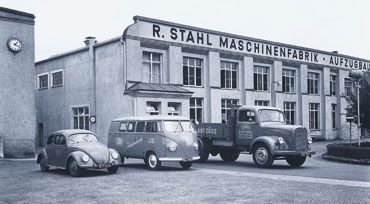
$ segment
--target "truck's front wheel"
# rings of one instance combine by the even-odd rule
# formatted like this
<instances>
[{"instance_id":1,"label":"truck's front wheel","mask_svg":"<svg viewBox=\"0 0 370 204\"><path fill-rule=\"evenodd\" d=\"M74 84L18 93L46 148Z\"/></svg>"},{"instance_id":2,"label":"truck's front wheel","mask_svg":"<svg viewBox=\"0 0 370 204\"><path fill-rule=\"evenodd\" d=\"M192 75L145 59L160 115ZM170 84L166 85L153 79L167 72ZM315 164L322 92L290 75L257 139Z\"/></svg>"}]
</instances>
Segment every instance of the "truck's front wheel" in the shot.
<instances>
[{"instance_id":1,"label":"truck's front wheel","mask_svg":"<svg viewBox=\"0 0 370 204\"><path fill-rule=\"evenodd\" d=\"M238 158L240 154L240 152L235 150L225 150L220 152L220 157L221 157L223 161L229 162L232 161L236 161Z\"/></svg>"},{"instance_id":2,"label":"truck's front wheel","mask_svg":"<svg viewBox=\"0 0 370 204\"><path fill-rule=\"evenodd\" d=\"M299 166L303 165L306 159L306 157L304 156L290 156L286 158L287 163L291 166L295 167L299 167Z\"/></svg>"},{"instance_id":3,"label":"truck's front wheel","mask_svg":"<svg viewBox=\"0 0 370 204\"><path fill-rule=\"evenodd\" d=\"M261 143L260 143L256 145L253 150L253 159L256 166L260 168L267 168L271 167L272 163L273 163L274 159L269 149L265 144Z\"/></svg>"}]
</instances>

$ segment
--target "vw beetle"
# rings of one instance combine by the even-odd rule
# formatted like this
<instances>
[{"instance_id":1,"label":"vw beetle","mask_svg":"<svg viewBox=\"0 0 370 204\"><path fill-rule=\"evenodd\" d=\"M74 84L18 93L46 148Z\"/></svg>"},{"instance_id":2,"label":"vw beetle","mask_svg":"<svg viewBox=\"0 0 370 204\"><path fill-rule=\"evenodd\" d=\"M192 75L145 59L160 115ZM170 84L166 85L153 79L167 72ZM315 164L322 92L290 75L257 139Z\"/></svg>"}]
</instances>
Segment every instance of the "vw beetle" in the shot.
<instances>
[{"instance_id":1,"label":"vw beetle","mask_svg":"<svg viewBox=\"0 0 370 204\"><path fill-rule=\"evenodd\" d=\"M39 163L41 171L47 172L51 166L67 169L71 176L80 176L83 169L98 169L107 168L109 173L116 173L120 165L122 165L121 159L119 154L116 150L109 148L105 145L99 142L95 134L92 132L85 130L80 130L73 129L69 130L62 130L52 133L48 138L46 147L41 150L37 157L37 163Z\"/></svg>"}]
</instances>

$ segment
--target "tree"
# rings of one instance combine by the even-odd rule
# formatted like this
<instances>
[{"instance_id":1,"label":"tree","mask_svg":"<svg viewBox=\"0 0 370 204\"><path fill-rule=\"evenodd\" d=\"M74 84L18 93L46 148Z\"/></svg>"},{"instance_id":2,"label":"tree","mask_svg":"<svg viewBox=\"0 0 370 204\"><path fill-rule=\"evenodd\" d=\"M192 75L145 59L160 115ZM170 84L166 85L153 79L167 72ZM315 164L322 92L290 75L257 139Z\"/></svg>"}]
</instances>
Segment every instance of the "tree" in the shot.
<instances>
[{"instance_id":1,"label":"tree","mask_svg":"<svg viewBox=\"0 0 370 204\"><path fill-rule=\"evenodd\" d=\"M360 82L360 109L361 117L360 115L361 125L360 123L361 127L362 128L370 130L370 72L366 72ZM352 92L348 95L346 97L347 104L348 104L346 108L347 114L347 116L351 116L355 117L354 122L356 124L358 124L357 115L357 91L355 87Z\"/></svg>"}]
</instances>

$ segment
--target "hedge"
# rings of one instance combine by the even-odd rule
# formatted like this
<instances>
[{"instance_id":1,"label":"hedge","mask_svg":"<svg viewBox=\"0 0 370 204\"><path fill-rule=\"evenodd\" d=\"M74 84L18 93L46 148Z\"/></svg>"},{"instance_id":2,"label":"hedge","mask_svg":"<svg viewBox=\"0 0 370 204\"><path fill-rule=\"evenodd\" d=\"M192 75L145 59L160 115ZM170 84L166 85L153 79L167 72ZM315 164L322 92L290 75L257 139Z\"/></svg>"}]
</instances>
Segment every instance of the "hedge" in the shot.
<instances>
[{"instance_id":1,"label":"hedge","mask_svg":"<svg viewBox=\"0 0 370 204\"><path fill-rule=\"evenodd\" d=\"M358 147L358 143L339 143L331 144L327 145L327 149L328 155L343 157L354 159L370 159L370 142L363 142L362 144L361 142L361 147Z\"/></svg>"}]
</instances>

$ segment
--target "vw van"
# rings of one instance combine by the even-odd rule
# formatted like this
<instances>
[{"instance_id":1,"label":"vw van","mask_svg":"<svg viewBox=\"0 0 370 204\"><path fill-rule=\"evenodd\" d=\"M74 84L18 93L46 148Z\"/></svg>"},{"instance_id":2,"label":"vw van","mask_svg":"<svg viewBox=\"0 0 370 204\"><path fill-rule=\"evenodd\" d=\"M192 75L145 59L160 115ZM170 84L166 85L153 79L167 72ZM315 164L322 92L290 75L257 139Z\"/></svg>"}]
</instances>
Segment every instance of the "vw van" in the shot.
<instances>
[{"instance_id":1,"label":"vw van","mask_svg":"<svg viewBox=\"0 0 370 204\"><path fill-rule=\"evenodd\" d=\"M111 122L108 135L108 147L116 149L121 154L122 163L124 162L124 158L132 158L143 159L147 167L151 170L157 170L161 168L161 162L179 162L183 169L187 169L191 167L193 161L199 159L198 144L197 134L190 120L179 116L157 116L128 117L116 119Z\"/></svg>"}]
</instances>

